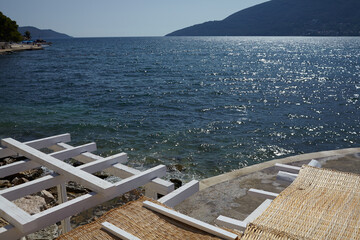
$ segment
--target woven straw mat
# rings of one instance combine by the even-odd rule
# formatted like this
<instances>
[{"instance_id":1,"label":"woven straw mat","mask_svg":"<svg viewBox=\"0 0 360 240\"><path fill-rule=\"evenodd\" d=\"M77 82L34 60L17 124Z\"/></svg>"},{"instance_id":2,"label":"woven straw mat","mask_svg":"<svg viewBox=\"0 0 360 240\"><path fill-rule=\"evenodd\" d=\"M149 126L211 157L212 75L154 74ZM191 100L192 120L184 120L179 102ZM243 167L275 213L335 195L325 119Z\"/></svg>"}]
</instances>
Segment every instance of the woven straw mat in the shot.
<instances>
[{"instance_id":1,"label":"woven straw mat","mask_svg":"<svg viewBox=\"0 0 360 240\"><path fill-rule=\"evenodd\" d=\"M64 240L77 239L85 240L96 239L102 240L115 239L119 239L101 228L101 223L106 221L135 236L143 240L154 239L158 240L167 239L196 239L205 240L221 239L210 234L174 220L145 208L142 203L147 200L166 207L165 205L146 197L143 197L138 200L131 202L118 208L111 210L95 221L86 225L77 228L65 234L61 235L58 239Z\"/></svg>"},{"instance_id":2,"label":"woven straw mat","mask_svg":"<svg viewBox=\"0 0 360 240\"><path fill-rule=\"evenodd\" d=\"M247 228L244 235L241 239L308 239L360 239L360 176L355 174L341 172L325 169L316 168L304 165L295 181L275 198L269 207L256 219Z\"/></svg>"}]
</instances>

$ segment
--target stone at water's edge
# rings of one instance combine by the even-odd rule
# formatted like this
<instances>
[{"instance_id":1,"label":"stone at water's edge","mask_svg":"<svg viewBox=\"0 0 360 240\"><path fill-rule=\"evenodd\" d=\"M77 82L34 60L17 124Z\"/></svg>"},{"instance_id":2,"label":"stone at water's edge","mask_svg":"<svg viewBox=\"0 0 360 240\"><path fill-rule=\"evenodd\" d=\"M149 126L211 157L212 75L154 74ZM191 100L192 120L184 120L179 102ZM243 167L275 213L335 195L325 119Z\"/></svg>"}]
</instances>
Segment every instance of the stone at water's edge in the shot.
<instances>
[{"instance_id":1,"label":"stone at water's edge","mask_svg":"<svg viewBox=\"0 0 360 240\"><path fill-rule=\"evenodd\" d=\"M15 204L20 208L32 215L40 212L46 209L46 202L44 198L39 196L27 196L14 200L13 203Z\"/></svg>"},{"instance_id":2,"label":"stone at water's edge","mask_svg":"<svg viewBox=\"0 0 360 240\"><path fill-rule=\"evenodd\" d=\"M42 190L40 193L41 197L43 197L48 205L49 203L50 205L55 203L56 201L55 197L49 192L45 190Z\"/></svg>"},{"instance_id":3,"label":"stone at water's edge","mask_svg":"<svg viewBox=\"0 0 360 240\"><path fill-rule=\"evenodd\" d=\"M0 190L4 188L7 188L12 186L9 180L0 180Z\"/></svg>"}]
</instances>

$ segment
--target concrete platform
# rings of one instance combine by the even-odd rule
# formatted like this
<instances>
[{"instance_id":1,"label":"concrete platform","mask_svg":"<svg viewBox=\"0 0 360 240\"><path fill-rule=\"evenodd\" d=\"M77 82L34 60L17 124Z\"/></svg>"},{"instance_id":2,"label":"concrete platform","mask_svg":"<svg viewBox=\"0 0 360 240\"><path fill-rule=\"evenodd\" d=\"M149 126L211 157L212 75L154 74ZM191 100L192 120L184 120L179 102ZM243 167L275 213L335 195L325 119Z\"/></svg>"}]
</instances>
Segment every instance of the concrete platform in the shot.
<instances>
[{"instance_id":1,"label":"concrete platform","mask_svg":"<svg viewBox=\"0 0 360 240\"><path fill-rule=\"evenodd\" d=\"M1 49L0 50L0 55L3 54L11 53L19 51L32 50L43 50L43 47L36 45L18 44L11 44L11 48Z\"/></svg>"},{"instance_id":2,"label":"concrete platform","mask_svg":"<svg viewBox=\"0 0 360 240\"><path fill-rule=\"evenodd\" d=\"M200 191L174 208L180 212L208 223L213 224L215 219L220 215L222 215L240 220L243 220L264 201L264 199L252 197L246 194L249 188L255 188L278 193L288 186L275 182L277 172L274 166L275 163L281 163L299 166L306 164L312 159L316 159L321 163L323 168L327 168L347 172L351 172L360 174L360 148L345 149L319 152L299 155L266 162L247 167L228 173L202 180L200 183Z\"/></svg>"}]
</instances>

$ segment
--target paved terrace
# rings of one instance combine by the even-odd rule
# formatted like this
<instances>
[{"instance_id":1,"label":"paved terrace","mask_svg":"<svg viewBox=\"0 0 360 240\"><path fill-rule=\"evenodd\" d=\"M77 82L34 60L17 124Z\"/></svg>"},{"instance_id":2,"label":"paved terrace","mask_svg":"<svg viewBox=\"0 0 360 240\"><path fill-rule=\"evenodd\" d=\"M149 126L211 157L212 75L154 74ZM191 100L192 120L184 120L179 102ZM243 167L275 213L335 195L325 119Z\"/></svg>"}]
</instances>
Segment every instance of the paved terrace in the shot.
<instances>
[{"instance_id":1,"label":"paved terrace","mask_svg":"<svg viewBox=\"0 0 360 240\"><path fill-rule=\"evenodd\" d=\"M312 159L316 159L321 163L323 168L327 168L347 172L351 172L360 174L360 148L345 149L304 154L294 156L266 162L247 167L228 173L205 179L200 182L200 191L178 205L175 209L185 214L203 221L213 224L215 219L220 215L222 215L240 220L243 220L263 202L263 198L252 197L246 194L248 189L253 188L279 193L288 186L276 182L276 177L277 171L274 166L275 163L280 163L298 166L306 164Z\"/></svg>"}]
</instances>

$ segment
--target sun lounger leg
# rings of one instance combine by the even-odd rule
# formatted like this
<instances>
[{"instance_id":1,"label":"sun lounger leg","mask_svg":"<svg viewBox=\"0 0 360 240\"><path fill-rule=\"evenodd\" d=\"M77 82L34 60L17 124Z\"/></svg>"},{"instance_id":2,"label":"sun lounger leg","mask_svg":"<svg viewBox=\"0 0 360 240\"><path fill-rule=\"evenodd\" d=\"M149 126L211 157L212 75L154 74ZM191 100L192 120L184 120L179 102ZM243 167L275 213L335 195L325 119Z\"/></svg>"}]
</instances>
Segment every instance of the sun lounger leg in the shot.
<instances>
[{"instance_id":1,"label":"sun lounger leg","mask_svg":"<svg viewBox=\"0 0 360 240\"><path fill-rule=\"evenodd\" d=\"M65 183L57 186L58 200L59 204L63 203L67 201L67 196ZM71 229L70 217L68 217L61 221L62 234L69 232Z\"/></svg>"}]
</instances>

